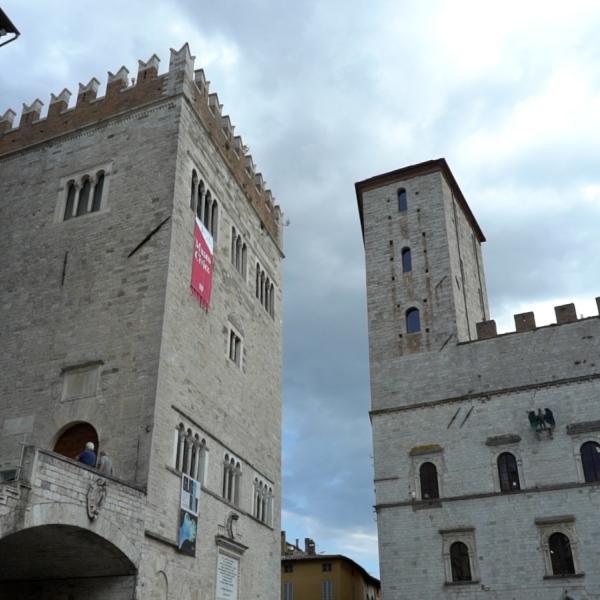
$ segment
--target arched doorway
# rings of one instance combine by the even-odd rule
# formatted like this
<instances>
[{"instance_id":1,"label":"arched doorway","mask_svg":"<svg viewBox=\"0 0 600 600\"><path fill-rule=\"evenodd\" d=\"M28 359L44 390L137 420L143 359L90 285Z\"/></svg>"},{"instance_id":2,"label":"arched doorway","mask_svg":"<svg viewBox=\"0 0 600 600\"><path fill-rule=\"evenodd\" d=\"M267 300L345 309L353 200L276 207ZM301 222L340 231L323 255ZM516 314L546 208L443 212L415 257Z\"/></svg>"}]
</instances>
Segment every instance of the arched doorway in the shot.
<instances>
[{"instance_id":1,"label":"arched doorway","mask_svg":"<svg viewBox=\"0 0 600 600\"><path fill-rule=\"evenodd\" d=\"M69 426L61 433L56 442L53 450L57 453L72 459L76 459L79 454L83 451L87 442L93 442L96 453L98 453L98 435L94 427L88 423L80 422Z\"/></svg>"},{"instance_id":2,"label":"arched doorway","mask_svg":"<svg viewBox=\"0 0 600 600\"><path fill-rule=\"evenodd\" d=\"M131 559L109 540L89 530L80 527L54 524L33 527L16 532L0 539L0 600L14 600L18 598L25 600L63 600L69 598L133 598L137 570Z\"/></svg>"}]
</instances>

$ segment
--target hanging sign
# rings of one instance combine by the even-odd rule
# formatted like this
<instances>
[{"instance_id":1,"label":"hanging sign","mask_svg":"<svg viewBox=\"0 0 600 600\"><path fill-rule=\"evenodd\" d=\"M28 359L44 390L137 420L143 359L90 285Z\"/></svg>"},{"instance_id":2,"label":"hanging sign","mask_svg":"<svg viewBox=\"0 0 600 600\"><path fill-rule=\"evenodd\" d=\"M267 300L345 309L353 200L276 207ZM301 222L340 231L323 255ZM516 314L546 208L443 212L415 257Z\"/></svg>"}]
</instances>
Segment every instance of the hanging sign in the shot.
<instances>
[{"instance_id":1,"label":"hanging sign","mask_svg":"<svg viewBox=\"0 0 600 600\"><path fill-rule=\"evenodd\" d=\"M180 511L179 519L178 538L177 542L179 551L190 556L195 556L199 505L199 497L200 483L196 480L184 474L181 479Z\"/></svg>"},{"instance_id":2,"label":"hanging sign","mask_svg":"<svg viewBox=\"0 0 600 600\"><path fill-rule=\"evenodd\" d=\"M191 288L203 307L208 310L212 288L213 252L213 238L211 234L200 220L197 217L195 221L194 240L194 248L192 264L191 283Z\"/></svg>"}]
</instances>

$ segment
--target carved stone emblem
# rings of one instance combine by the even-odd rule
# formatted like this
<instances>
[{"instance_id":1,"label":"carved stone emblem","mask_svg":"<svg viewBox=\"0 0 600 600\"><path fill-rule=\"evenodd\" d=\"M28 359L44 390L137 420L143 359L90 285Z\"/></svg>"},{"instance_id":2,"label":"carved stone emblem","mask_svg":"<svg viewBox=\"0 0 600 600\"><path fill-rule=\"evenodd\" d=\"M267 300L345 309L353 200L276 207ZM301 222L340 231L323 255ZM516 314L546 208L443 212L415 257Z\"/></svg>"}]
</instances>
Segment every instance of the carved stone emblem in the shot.
<instances>
[{"instance_id":1,"label":"carved stone emblem","mask_svg":"<svg viewBox=\"0 0 600 600\"><path fill-rule=\"evenodd\" d=\"M101 509L105 500L107 492L106 480L99 478L89 485L87 495L87 512L88 516L91 521L95 520Z\"/></svg>"}]
</instances>

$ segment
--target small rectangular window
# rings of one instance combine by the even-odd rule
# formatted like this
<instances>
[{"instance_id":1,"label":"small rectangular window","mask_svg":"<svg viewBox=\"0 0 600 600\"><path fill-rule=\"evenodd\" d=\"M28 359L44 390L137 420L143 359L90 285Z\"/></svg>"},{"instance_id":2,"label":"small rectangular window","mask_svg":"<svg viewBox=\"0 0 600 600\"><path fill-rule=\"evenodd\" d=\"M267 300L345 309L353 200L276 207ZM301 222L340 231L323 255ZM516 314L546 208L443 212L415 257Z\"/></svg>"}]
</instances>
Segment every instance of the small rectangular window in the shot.
<instances>
[{"instance_id":1,"label":"small rectangular window","mask_svg":"<svg viewBox=\"0 0 600 600\"><path fill-rule=\"evenodd\" d=\"M284 564L284 571L285 573L289 573L293 572L293 565L291 564Z\"/></svg>"},{"instance_id":2,"label":"small rectangular window","mask_svg":"<svg viewBox=\"0 0 600 600\"><path fill-rule=\"evenodd\" d=\"M242 341L240 336L231 328L229 336L229 359L233 362L238 366L241 366L242 350Z\"/></svg>"},{"instance_id":3,"label":"small rectangular window","mask_svg":"<svg viewBox=\"0 0 600 600\"><path fill-rule=\"evenodd\" d=\"M332 570L332 566L331 563L327 562L326 563L322 563L322 571L325 572L329 572Z\"/></svg>"}]
</instances>

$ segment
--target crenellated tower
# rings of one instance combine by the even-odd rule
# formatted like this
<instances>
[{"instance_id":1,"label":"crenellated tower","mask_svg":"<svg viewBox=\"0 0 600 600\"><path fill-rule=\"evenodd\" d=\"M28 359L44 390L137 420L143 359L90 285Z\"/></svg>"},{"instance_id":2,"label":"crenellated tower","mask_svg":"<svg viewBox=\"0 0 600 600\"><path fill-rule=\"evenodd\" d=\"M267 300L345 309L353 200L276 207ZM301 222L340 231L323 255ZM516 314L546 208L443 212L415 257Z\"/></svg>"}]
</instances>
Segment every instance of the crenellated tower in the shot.
<instances>
[{"instance_id":1,"label":"crenellated tower","mask_svg":"<svg viewBox=\"0 0 600 600\"><path fill-rule=\"evenodd\" d=\"M157 55L140 62L133 77L125 66L109 74L104 95L97 78L80 84L74 106L68 89L52 95L45 115L41 99L24 106L19 121L9 108L0 119L0 369L0 599L69 597L118 600L146 599L279 598L279 556L281 443L282 213L229 117L185 44L180 50L171 50L168 71L160 73ZM76 460L89 442L112 459L112 469L101 470Z\"/></svg>"}]
</instances>

